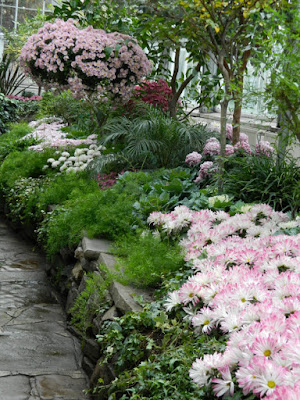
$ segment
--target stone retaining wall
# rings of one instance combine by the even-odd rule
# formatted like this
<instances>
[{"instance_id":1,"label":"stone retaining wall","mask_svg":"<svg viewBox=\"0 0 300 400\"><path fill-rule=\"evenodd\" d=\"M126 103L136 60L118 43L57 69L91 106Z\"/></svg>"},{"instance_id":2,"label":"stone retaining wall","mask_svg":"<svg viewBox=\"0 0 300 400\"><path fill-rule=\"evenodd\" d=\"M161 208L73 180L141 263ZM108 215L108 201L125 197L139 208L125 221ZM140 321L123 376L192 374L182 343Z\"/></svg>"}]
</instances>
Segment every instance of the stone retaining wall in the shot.
<instances>
[{"instance_id":1,"label":"stone retaining wall","mask_svg":"<svg viewBox=\"0 0 300 400\"><path fill-rule=\"evenodd\" d=\"M75 251L73 261L71 253L62 250L60 260L57 259L53 266L48 266L48 271L49 275L56 279L60 290L65 298L65 306L66 312L72 319L71 310L76 299L86 287L86 273L91 272L104 278L105 272L99 269L99 264L104 265L107 270L113 273L115 269L116 260L112 255L110 250L112 243L104 239L91 239L84 237ZM152 301L151 292L124 285L118 282L113 280L110 284L107 295L110 308L103 314L95 315L92 322L92 328L88 332L88 337L82 337L80 333L71 324L68 329L75 335L81 339L83 356L82 359L82 366L90 379L90 388L97 386L98 379L102 379L106 386L116 377L114 370L113 364L103 364L99 346L96 340L96 336L99 332L103 323L123 315L127 312L135 312L142 311L142 307L135 301L135 296L143 296L144 301ZM98 395L93 395L93 399L101 400L105 398ZM59 279L57 279L58 269L60 272Z\"/></svg>"}]
</instances>

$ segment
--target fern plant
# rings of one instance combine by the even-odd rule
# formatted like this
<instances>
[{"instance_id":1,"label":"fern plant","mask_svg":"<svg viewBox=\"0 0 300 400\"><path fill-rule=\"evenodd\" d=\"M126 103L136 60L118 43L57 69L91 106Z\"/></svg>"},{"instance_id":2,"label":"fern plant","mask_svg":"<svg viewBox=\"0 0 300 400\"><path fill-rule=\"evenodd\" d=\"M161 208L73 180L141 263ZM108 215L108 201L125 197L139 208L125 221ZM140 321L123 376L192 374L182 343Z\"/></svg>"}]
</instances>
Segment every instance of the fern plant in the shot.
<instances>
[{"instance_id":1,"label":"fern plant","mask_svg":"<svg viewBox=\"0 0 300 400\"><path fill-rule=\"evenodd\" d=\"M131 167L140 167L155 168L165 167L167 168L179 166L184 161L185 157L189 152L196 151L201 151L205 141L213 135L202 124L192 125L174 120L158 109L149 106L143 114L133 119L122 116L109 119L103 128L104 136L102 140L103 144L108 144L121 147L121 151L112 156L107 157L109 161L116 160L123 160L128 163ZM104 160L101 160L102 165Z\"/></svg>"}]
</instances>

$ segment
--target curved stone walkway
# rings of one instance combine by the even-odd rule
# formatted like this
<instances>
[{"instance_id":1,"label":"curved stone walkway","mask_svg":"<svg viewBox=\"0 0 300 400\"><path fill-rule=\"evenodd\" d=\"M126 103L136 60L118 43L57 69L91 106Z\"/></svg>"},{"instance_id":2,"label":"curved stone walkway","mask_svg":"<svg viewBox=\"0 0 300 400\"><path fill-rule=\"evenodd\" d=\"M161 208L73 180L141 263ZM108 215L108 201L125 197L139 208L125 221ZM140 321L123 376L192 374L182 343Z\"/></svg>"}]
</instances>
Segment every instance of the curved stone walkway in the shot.
<instances>
[{"instance_id":1,"label":"curved stone walkway","mask_svg":"<svg viewBox=\"0 0 300 400\"><path fill-rule=\"evenodd\" d=\"M80 361L80 345L66 329L65 315L58 301L58 296L51 286L47 281L45 270L46 260L32 250L32 246L10 231L4 222L0 221L0 400L83 400L89 398L82 393L87 386L86 378L79 365Z\"/></svg>"}]
</instances>

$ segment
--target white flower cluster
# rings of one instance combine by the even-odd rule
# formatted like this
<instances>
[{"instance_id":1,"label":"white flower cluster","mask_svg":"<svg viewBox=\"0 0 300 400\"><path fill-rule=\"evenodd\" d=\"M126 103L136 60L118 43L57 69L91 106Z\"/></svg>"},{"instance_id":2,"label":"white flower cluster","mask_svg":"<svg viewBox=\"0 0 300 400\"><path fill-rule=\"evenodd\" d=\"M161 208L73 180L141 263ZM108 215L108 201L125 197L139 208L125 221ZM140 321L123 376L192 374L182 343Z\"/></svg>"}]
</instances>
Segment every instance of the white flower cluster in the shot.
<instances>
[{"instance_id":1,"label":"white flower cluster","mask_svg":"<svg viewBox=\"0 0 300 400\"><path fill-rule=\"evenodd\" d=\"M81 171L85 170L90 162L101 155L101 150L105 150L105 146L99 146L92 144L87 148L77 148L75 151L73 157L68 151L58 152L60 151L55 152L60 156L57 160L53 158L48 159L47 163L51 165L46 165L45 168L50 167L54 169L59 169L60 172L67 172L65 173Z\"/></svg>"},{"instance_id":2,"label":"white flower cluster","mask_svg":"<svg viewBox=\"0 0 300 400\"><path fill-rule=\"evenodd\" d=\"M222 195L211 197L208 198L208 203L209 207L214 207L216 203L224 203L224 206L227 202L228 204L231 200L231 197L225 194L226 195Z\"/></svg>"}]
</instances>

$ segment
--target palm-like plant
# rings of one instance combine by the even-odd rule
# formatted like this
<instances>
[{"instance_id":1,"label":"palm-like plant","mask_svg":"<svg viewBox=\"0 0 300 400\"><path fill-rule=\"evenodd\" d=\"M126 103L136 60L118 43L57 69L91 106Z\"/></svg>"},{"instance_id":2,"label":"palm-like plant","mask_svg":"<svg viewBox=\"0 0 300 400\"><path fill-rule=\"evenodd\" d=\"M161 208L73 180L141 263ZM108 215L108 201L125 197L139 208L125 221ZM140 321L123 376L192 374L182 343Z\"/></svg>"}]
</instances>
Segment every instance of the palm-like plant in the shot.
<instances>
[{"instance_id":1,"label":"palm-like plant","mask_svg":"<svg viewBox=\"0 0 300 400\"><path fill-rule=\"evenodd\" d=\"M174 120L158 109L150 106L142 115L136 118L132 119L125 117L117 117L109 119L103 128L104 135L103 144L121 144L123 148L120 156L129 160L132 165L139 166L144 165L148 167L175 167L182 164L187 154L192 151L201 151L205 141L213 135L202 124L192 125Z\"/></svg>"},{"instance_id":2,"label":"palm-like plant","mask_svg":"<svg viewBox=\"0 0 300 400\"><path fill-rule=\"evenodd\" d=\"M4 54L2 59L0 63L0 92L5 95L9 95L13 94L17 95L21 93L25 89L23 88L19 89L20 85L26 80L26 76L20 71L20 67L14 62L14 58L10 55Z\"/></svg>"}]
</instances>

